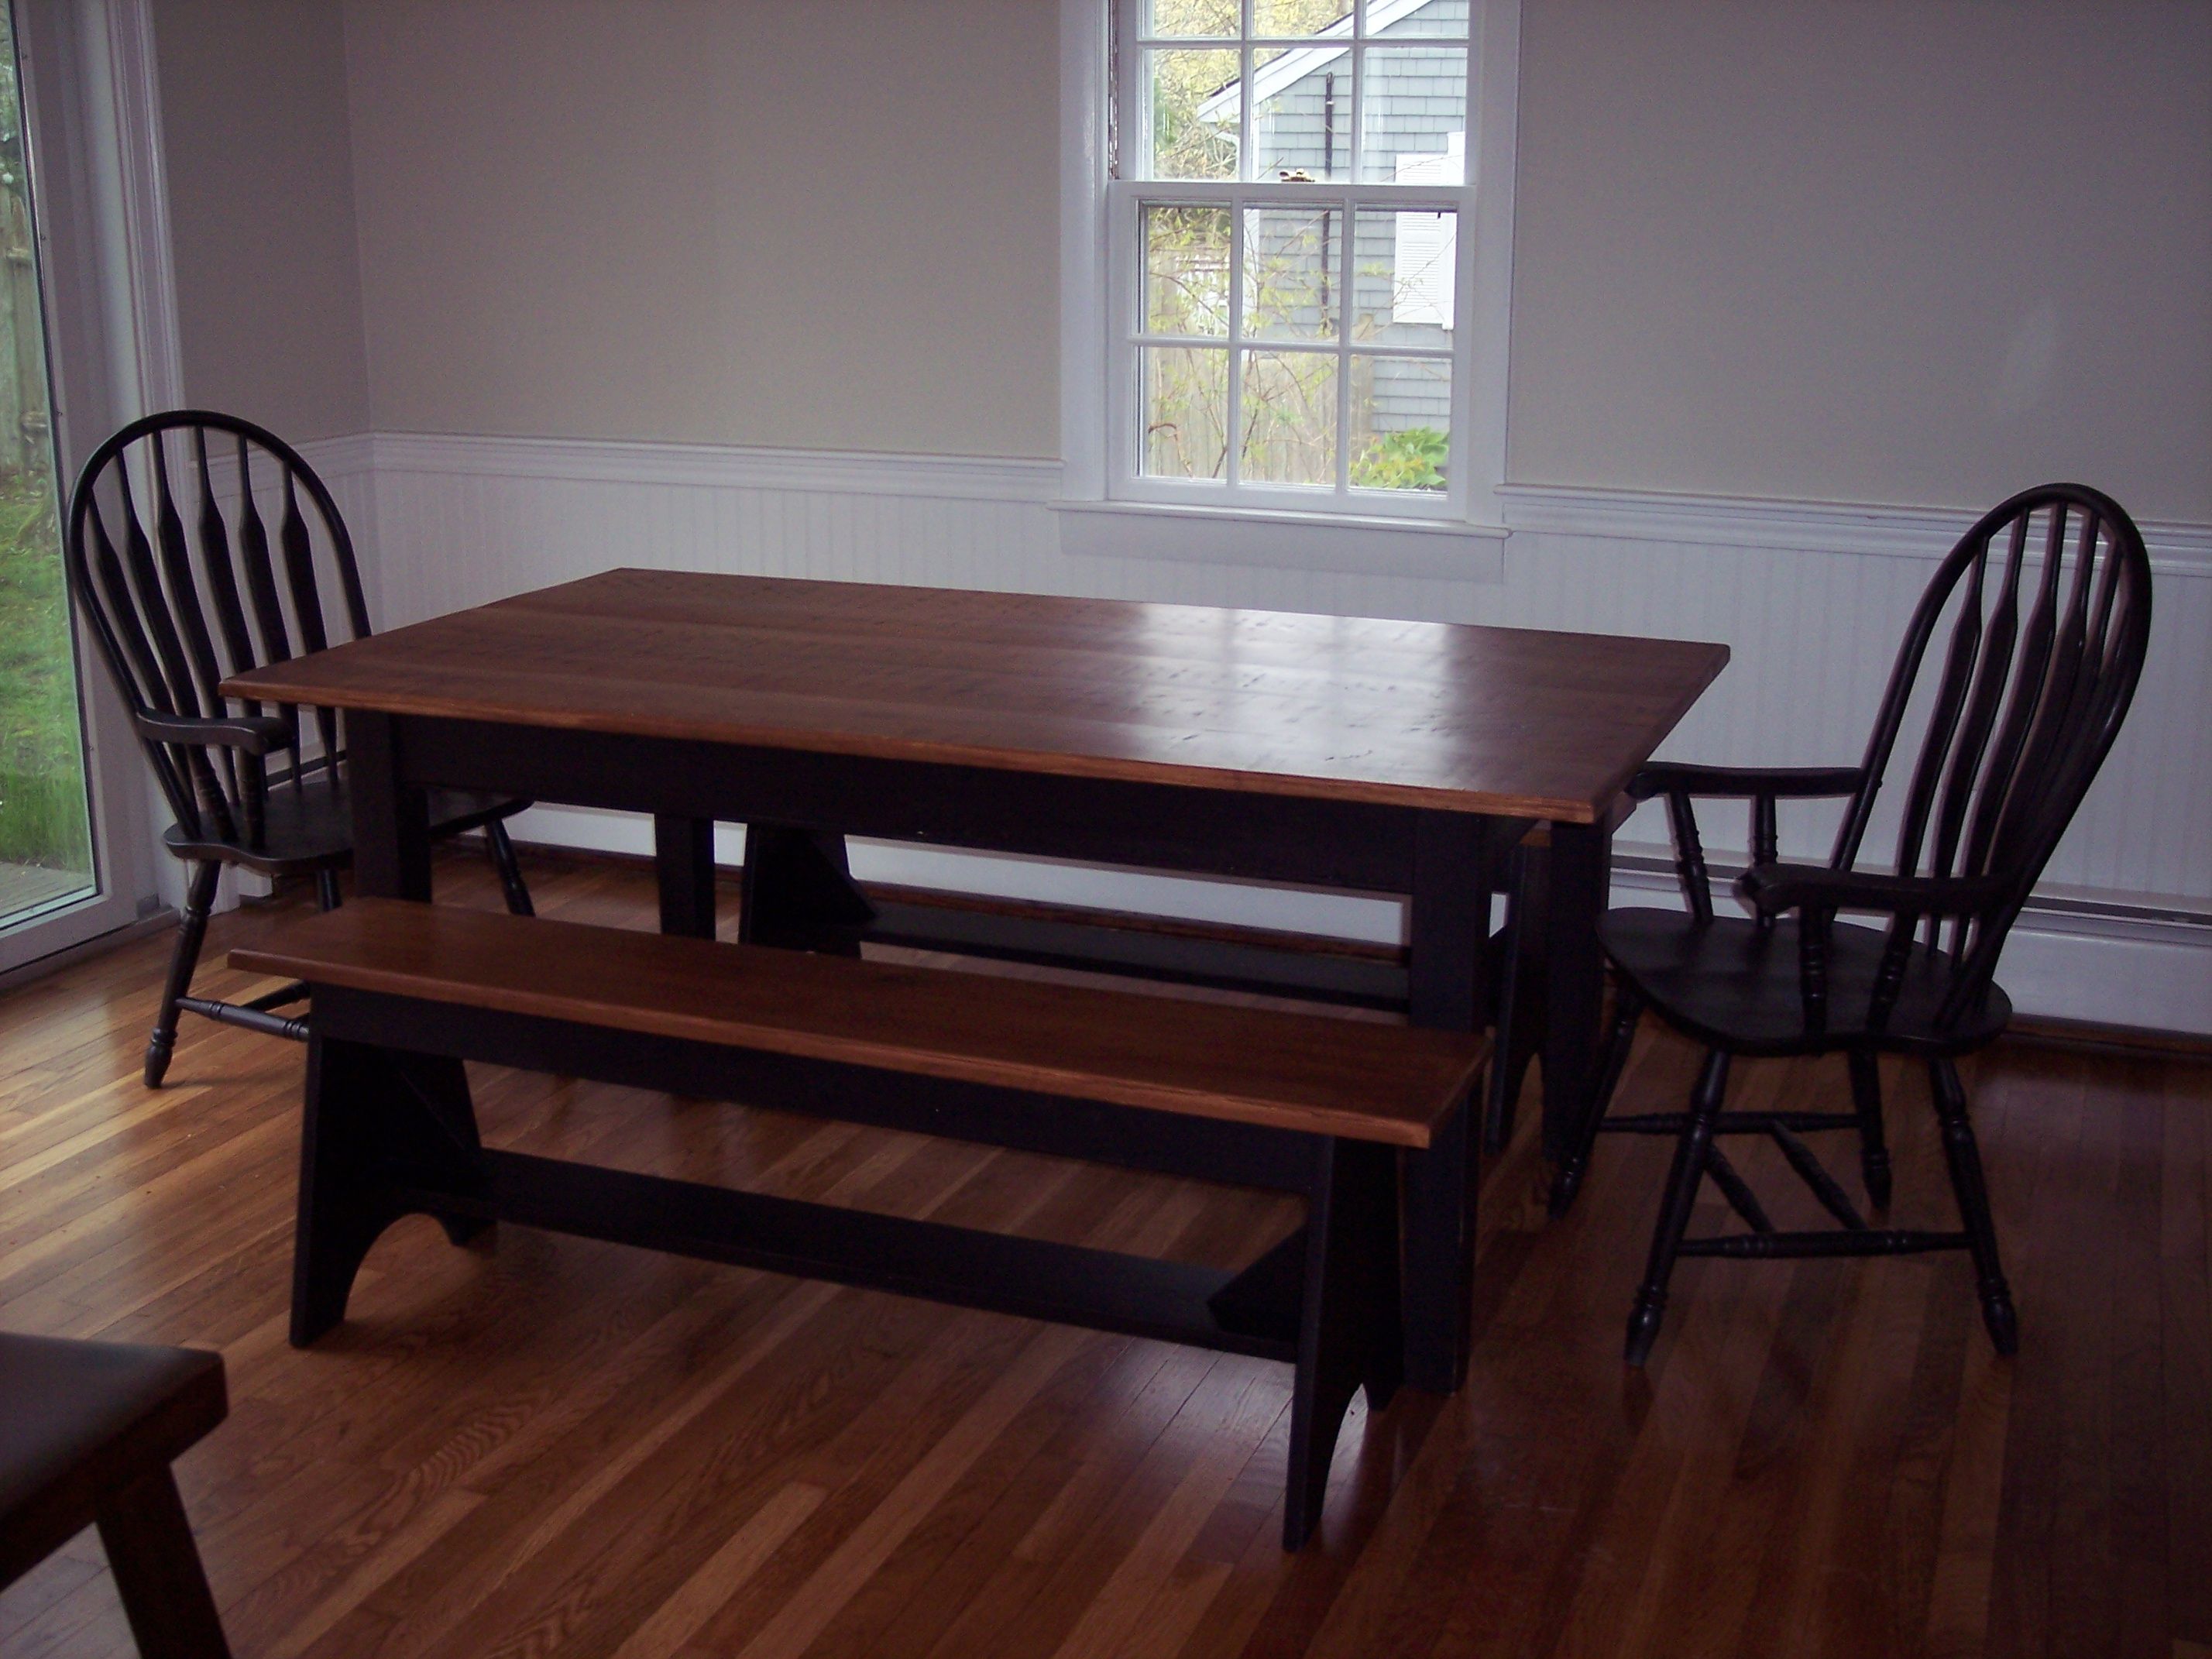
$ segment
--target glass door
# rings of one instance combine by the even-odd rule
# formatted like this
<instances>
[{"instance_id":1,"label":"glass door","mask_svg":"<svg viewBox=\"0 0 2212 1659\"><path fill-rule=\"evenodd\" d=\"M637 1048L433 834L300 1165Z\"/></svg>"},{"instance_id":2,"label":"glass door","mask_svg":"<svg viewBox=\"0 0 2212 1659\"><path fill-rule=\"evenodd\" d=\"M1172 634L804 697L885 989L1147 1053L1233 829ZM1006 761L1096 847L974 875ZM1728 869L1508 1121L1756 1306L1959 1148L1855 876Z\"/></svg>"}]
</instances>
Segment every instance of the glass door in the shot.
<instances>
[{"instance_id":1,"label":"glass door","mask_svg":"<svg viewBox=\"0 0 2212 1659\"><path fill-rule=\"evenodd\" d=\"M0 973L131 921L137 906L115 888L94 801L138 786L128 735L103 763L87 735L114 726L112 696L89 713L61 554L61 477L49 351L50 322L41 277L44 249L32 182L36 100L27 96L17 6L0 0Z\"/></svg>"},{"instance_id":2,"label":"glass door","mask_svg":"<svg viewBox=\"0 0 2212 1659\"><path fill-rule=\"evenodd\" d=\"M24 122L11 9L0 6L0 928L14 928L97 891L76 659L60 550L59 503Z\"/></svg>"}]
</instances>

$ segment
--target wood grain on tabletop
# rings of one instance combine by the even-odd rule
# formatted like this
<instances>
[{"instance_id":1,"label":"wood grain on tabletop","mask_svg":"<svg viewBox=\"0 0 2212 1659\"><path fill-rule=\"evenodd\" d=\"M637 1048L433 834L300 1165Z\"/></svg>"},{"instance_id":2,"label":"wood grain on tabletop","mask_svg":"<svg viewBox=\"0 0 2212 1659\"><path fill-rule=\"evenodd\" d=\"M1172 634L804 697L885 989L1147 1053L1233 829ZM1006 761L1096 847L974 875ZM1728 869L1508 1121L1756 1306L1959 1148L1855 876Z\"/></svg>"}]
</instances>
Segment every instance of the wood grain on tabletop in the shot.
<instances>
[{"instance_id":1,"label":"wood grain on tabletop","mask_svg":"<svg viewBox=\"0 0 2212 1659\"><path fill-rule=\"evenodd\" d=\"M236 696L652 736L1591 822L1729 660L1720 644L1430 623L624 568L434 619L239 677L227 687Z\"/></svg>"}]
</instances>

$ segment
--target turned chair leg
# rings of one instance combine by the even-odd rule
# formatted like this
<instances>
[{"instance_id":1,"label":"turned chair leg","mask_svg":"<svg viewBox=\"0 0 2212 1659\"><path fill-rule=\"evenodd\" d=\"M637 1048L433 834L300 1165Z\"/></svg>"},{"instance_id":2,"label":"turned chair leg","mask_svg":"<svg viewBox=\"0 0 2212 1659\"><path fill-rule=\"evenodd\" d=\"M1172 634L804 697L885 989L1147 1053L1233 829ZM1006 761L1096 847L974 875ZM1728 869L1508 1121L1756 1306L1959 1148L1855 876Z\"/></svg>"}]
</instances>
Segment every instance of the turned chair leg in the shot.
<instances>
[{"instance_id":1,"label":"turned chair leg","mask_svg":"<svg viewBox=\"0 0 2212 1659\"><path fill-rule=\"evenodd\" d=\"M1639 1367L1645 1363L1656 1336L1666 1304L1668 1284L1709 1161L1715 1127L1725 1096L1731 1056L1725 1050L1710 1050L1692 1095L1689 1121L1678 1141L1660 1216L1655 1230L1646 1273L1628 1323L1625 1355L1627 1364Z\"/></svg>"},{"instance_id":2,"label":"turned chair leg","mask_svg":"<svg viewBox=\"0 0 2212 1659\"><path fill-rule=\"evenodd\" d=\"M1893 1188L1891 1159L1886 1144L1882 1103L1876 1054L1873 1051L1853 1049L1848 1054L1850 1081L1860 1137L1863 1180L1870 1201L1877 1210L1887 1210L1891 1201Z\"/></svg>"},{"instance_id":3,"label":"turned chair leg","mask_svg":"<svg viewBox=\"0 0 2212 1659\"><path fill-rule=\"evenodd\" d=\"M1565 1214L1575 1200L1594 1152L1595 1140L1630 1053L1644 1006L1642 998L1624 980L1617 990L1614 1020L1608 1036L1599 1075L1569 1153L1557 1172L1550 1196L1548 1211L1555 1218Z\"/></svg>"},{"instance_id":4,"label":"turned chair leg","mask_svg":"<svg viewBox=\"0 0 2212 1659\"><path fill-rule=\"evenodd\" d=\"M509 913L520 916L533 916L534 908L508 834L503 822L495 819L484 826L487 851L498 875Z\"/></svg>"},{"instance_id":5,"label":"turned chair leg","mask_svg":"<svg viewBox=\"0 0 2212 1659\"><path fill-rule=\"evenodd\" d=\"M222 866L212 861L192 864L185 905L169 972L144 1057L143 1075L147 1087L160 1087L173 1055L180 1014L179 1001L188 992L204 941Z\"/></svg>"},{"instance_id":6,"label":"turned chair leg","mask_svg":"<svg viewBox=\"0 0 2212 1659\"><path fill-rule=\"evenodd\" d=\"M326 913L339 908L342 902L342 893L337 872L331 869L317 871L317 898L319 909Z\"/></svg>"},{"instance_id":7,"label":"turned chair leg","mask_svg":"<svg viewBox=\"0 0 2212 1659\"><path fill-rule=\"evenodd\" d=\"M1929 1068L1949 1173L1976 1270L1978 1291L1989 1334L1998 1353L2009 1356L2018 1351L2017 1316L2007 1282L2003 1275L1983 1169L1963 1091L1953 1060L1941 1057L1930 1060Z\"/></svg>"}]
</instances>

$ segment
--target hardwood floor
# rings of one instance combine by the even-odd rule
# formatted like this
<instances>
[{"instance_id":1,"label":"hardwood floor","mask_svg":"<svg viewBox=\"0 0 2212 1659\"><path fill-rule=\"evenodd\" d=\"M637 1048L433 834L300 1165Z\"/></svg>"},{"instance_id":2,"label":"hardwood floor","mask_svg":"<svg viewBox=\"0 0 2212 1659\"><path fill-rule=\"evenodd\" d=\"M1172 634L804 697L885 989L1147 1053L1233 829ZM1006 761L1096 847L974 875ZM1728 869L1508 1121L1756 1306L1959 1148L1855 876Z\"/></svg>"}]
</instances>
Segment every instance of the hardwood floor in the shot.
<instances>
[{"instance_id":1,"label":"hardwood floor","mask_svg":"<svg viewBox=\"0 0 2212 1659\"><path fill-rule=\"evenodd\" d=\"M167 1089L149 1094L137 1069L168 941L149 940L0 996L0 1328L220 1346L229 1363L232 1418L178 1466L210 1576L240 1659L396 1656L783 1656L2201 1655L2212 1642L2212 1067L2191 1058L2113 1058L2007 1042L1967 1068L2024 1334L2015 1363L1990 1352L1963 1257L1773 1264L1687 1261L1649 1373L1624 1372L1619 1345L1668 1149L1657 1140L1608 1136L1574 1214L1547 1223L1533 1142L1535 1113L1485 1179L1473 1381L1449 1401L1406 1392L1379 1419L1352 1408L1320 1539L1297 1558L1278 1548L1288 1368L507 1230L488 1249L455 1249L427 1219L403 1222L370 1255L346 1326L307 1353L284 1344L301 1049L188 1019ZM502 1145L1229 1265L1250 1258L1296 1221L1287 1200L757 1112L486 1070L477 1073L486 1138ZM94 1534L0 1595L0 1650L13 1659L131 1650ZM1923 1079L1887 1066L1900 1224L1945 1222L1945 1188ZM653 896L635 872L532 861L541 909L574 920L647 925ZM1698 1056L1662 1036L1644 1039L1622 1088L1638 1102L1678 1101ZM1844 1099L1841 1067L1745 1066L1743 1090ZM448 857L441 890L490 908L497 898L479 862ZM1794 1195L1753 1151L1739 1163L1789 1225ZM218 921L216 951L267 923L246 914ZM252 981L212 971L202 981L230 996Z\"/></svg>"}]
</instances>

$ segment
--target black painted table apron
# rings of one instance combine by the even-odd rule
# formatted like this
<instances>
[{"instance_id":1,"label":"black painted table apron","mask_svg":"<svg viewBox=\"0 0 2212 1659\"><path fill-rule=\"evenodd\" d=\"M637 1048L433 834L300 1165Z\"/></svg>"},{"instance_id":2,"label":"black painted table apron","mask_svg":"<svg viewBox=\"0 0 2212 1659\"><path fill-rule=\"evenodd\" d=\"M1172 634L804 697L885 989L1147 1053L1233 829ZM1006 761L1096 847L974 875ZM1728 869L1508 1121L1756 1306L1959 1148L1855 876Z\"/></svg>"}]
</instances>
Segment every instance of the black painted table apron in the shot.
<instances>
[{"instance_id":1,"label":"black painted table apron","mask_svg":"<svg viewBox=\"0 0 2212 1659\"><path fill-rule=\"evenodd\" d=\"M1403 894L1409 899L1408 1012L1414 1024L1442 1029L1477 1030L1486 1007L1485 955L1495 868L1529 825L1522 819L1371 802L1105 779L349 708L345 711L359 892L427 901L432 886L425 790L453 784L564 804L650 812L654 817L662 927L667 931L711 937L714 925L713 823L736 821L750 826L741 930L751 942L837 948L865 908L846 875L842 836L851 835L1226 877ZM1426 1152L1405 1153L1404 1279L1407 1381L1434 1392L1455 1389L1464 1375L1474 1214L1475 1127L1462 1110ZM1592 826L1554 824L1545 1076L1547 1146L1572 1121L1595 1064L1601 977L1595 924L1605 891L1602 834Z\"/></svg>"}]
</instances>

